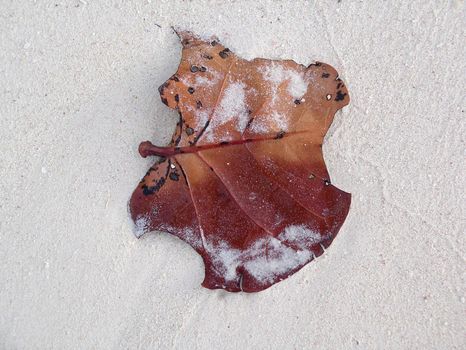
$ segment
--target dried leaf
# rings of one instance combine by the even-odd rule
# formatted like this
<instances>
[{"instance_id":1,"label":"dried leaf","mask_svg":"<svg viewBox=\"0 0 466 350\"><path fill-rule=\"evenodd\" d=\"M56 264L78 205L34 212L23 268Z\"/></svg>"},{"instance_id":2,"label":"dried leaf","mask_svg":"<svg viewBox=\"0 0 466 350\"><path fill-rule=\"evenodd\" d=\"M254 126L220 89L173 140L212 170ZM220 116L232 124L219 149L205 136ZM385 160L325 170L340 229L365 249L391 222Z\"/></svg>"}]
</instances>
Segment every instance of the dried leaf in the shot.
<instances>
[{"instance_id":1,"label":"dried leaf","mask_svg":"<svg viewBox=\"0 0 466 350\"><path fill-rule=\"evenodd\" d=\"M183 47L181 63L176 73L159 88L162 100L168 106L179 111L180 118L169 147L157 147L147 141L140 144L141 156L157 155L162 157L146 174L134 192L130 201L130 212L136 226L137 236L155 230L169 232L191 245L203 258L205 265L205 278L202 285L207 288L222 288L229 291L257 292L285 279L322 253L331 243L346 218L350 204L350 195L331 185L322 152L322 142L337 110L349 103L346 87L332 67L323 63L316 63L306 67L289 60L280 61L263 59L244 60L220 44L216 38L204 39L189 32L180 32Z\"/></svg>"}]
</instances>

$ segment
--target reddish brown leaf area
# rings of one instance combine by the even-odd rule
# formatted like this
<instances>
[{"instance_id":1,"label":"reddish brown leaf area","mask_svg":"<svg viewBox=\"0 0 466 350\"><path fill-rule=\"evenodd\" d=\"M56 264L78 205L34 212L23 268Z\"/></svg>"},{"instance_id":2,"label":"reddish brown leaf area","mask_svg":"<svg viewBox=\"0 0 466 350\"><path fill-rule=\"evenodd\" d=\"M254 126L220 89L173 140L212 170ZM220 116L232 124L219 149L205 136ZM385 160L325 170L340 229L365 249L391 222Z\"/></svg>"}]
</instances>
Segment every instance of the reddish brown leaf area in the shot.
<instances>
[{"instance_id":1,"label":"reddish brown leaf area","mask_svg":"<svg viewBox=\"0 0 466 350\"><path fill-rule=\"evenodd\" d=\"M156 147L148 141L141 143L139 150L143 157L154 155L162 157L146 174L134 192L130 201L130 212L136 226L137 236L155 230L169 232L191 245L203 258L205 265L205 278L202 285L207 288L222 288L229 291L257 292L267 288L293 274L322 253L332 242L346 218L350 204L350 195L331 185L322 152L323 139L337 111L349 102L348 91L333 67L323 63L316 63L306 67L290 60L278 61L263 59L243 60L213 38L205 40L188 32L180 32L183 47L181 63L176 73L159 88L162 100L169 107L177 110L181 116L169 147Z\"/></svg>"}]
</instances>

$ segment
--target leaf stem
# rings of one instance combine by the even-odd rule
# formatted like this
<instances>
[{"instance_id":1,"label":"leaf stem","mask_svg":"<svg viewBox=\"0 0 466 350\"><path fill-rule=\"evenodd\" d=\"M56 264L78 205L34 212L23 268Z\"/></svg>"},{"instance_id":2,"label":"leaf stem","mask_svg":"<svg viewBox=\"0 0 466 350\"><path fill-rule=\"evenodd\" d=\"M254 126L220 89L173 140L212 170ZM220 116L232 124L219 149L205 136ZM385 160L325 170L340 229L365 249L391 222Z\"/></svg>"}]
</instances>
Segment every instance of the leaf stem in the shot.
<instances>
[{"instance_id":1,"label":"leaf stem","mask_svg":"<svg viewBox=\"0 0 466 350\"><path fill-rule=\"evenodd\" d=\"M140 143L138 150L140 154L143 158L145 158L149 156L154 156L169 157L174 155L178 153L174 147L159 147L154 145L149 141L145 141Z\"/></svg>"}]
</instances>

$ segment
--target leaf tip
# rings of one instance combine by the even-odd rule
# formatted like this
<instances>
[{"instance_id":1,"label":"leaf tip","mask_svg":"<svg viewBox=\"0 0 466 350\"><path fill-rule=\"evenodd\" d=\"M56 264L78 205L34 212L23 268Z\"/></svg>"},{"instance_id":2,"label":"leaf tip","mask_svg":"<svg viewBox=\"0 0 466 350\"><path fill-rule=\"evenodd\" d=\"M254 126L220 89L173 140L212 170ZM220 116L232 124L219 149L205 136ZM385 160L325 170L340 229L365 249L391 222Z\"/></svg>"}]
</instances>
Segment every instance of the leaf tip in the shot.
<instances>
[{"instance_id":1,"label":"leaf tip","mask_svg":"<svg viewBox=\"0 0 466 350\"><path fill-rule=\"evenodd\" d=\"M177 26L172 26L171 28L179 38L183 47L191 46L194 44L214 42L218 42L218 38L214 35L200 35L193 32L189 30L183 29Z\"/></svg>"}]
</instances>

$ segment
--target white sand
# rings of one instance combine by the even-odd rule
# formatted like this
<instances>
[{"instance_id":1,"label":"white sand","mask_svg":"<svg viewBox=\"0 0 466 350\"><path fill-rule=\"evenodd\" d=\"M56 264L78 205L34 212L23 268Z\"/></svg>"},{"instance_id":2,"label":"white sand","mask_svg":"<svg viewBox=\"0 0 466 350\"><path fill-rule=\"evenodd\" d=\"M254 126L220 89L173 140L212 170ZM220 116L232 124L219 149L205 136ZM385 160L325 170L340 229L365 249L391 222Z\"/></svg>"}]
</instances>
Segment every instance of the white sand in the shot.
<instances>
[{"instance_id":1,"label":"white sand","mask_svg":"<svg viewBox=\"0 0 466 350\"><path fill-rule=\"evenodd\" d=\"M466 348L465 179L465 6L463 1L390 1L275 2L264 0L221 5L222 1L137 1L123 6L121 1L30 1L1 1L0 6L0 231L0 349L248 349L462 349ZM155 234L137 241L127 218L126 203L133 189L153 160L139 158L136 147L145 138L162 145L170 140L178 116L161 103L156 88L176 70L180 56L180 43L168 26L179 25L204 33L216 33L226 45L244 57L291 58L304 64L318 59L336 67L349 87L352 103L337 116L323 148L334 184L353 194L352 208L340 234L326 254L284 282L256 295L232 294L200 288L204 270L199 256L188 246L168 234Z\"/></svg>"}]
</instances>

